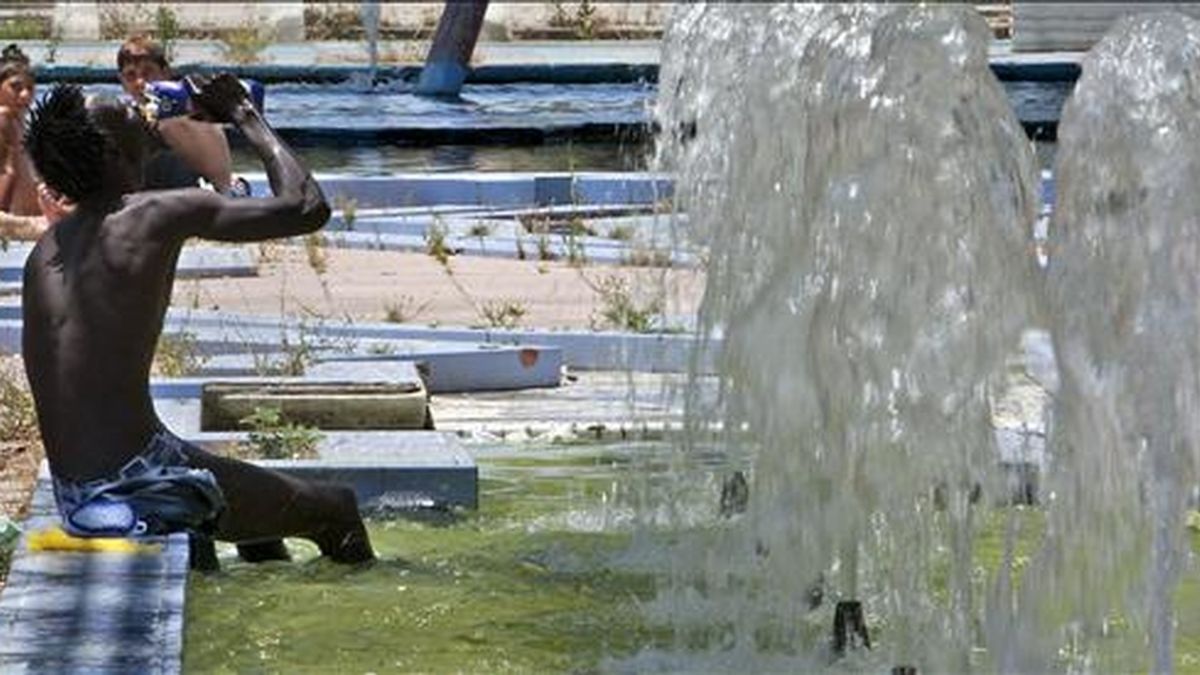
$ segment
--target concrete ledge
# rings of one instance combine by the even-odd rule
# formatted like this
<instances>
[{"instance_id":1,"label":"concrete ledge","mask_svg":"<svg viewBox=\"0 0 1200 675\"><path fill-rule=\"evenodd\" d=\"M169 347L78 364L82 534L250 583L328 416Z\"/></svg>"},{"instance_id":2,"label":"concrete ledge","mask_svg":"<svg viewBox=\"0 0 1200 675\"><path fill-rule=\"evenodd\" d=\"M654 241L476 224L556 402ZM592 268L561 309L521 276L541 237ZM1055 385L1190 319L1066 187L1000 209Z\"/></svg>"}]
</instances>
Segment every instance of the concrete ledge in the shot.
<instances>
[{"instance_id":1,"label":"concrete ledge","mask_svg":"<svg viewBox=\"0 0 1200 675\"><path fill-rule=\"evenodd\" d=\"M176 279L185 279L224 277L239 277L256 276L258 272L257 260L249 249L244 247L225 247L185 246L182 251L176 269ZM0 282L20 282L23 278L23 271L25 262L33 248L33 242L10 243L8 250L0 251Z\"/></svg>"},{"instance_id":2,"label":"concrete ledge","mask_svg":"<svg viewBox=\"0 0 1200 675\"><path fill-rule=\"evenodd\" d=\"M180 673L183 619L188 560L187 534L149 540L162 545L161 553L105 553L29 552L26 533L20 540L0 603L0 671L21 672ZM25 532L58 523L44 465Z\"/></svg>"},{"instance_id":3,"label":"concrete ledge","mask_svg":"<svg viewBox=\"0 0 1200 675\"><path fill-rule=\"evenodd\" d=\"M261 460L259 464L305 480L324 481L342 483L354 488L362 513L379 517L395 511L454 507L474 509L478 506L476 469L444 468L432 467L421 469L400 465L365 466L324 461L286 460Z\"/></svg>"},{"instance_id":4,"label":"concrete ledge","mask_svg":"<svg viewBox=\"0 0 1200 675\"><path fill-rule=\"evenodd\" d=\"M666 246L655 246L618 242L608 239L587 236L569 237L557 234L527 235L520 237L489 236L485 237L463 236L448 237L445 246L455 255L462 255L523 260L576 260L586 264L597 264L689 268L697 267L700 259L691 252L672 250ZM339 248L412 252L426 252L429 248L429 241L426 235L397 234L363 231L367 227L360 227L356 231L327 233L324 238L327 244Z\"/></svg>"},{"instance_id":5,"label":"concrete ledge","mask_svg":"<svg viewBox=\"0 0 1200 675\"><path fill-rule=\"evenodd\" d=\"M474 461L454 435L429 431L405 431L401 432L326 432L318 443L317 460L262 460L256 463L300 477L343 482L354 488L362 510L367 513L400 508L453 506L476 509L478 502L478 471ZM187 441L214 451L248 441L248 435L242 432L188 434Z\"/></svg>"},{"instance_id":6,"label":"concrete ledge","mask_svg":"<svg viewBox=\"0 0 1200 675\"><path fill-rule=\"evenodd\" d=\"M427 395L421 383L357 382L242 382L218 380L204 383L201 399L201 429L207 431L225 431L243 428L240 421L261 408L277 409L285 421L330 430L371 429L377 430L418 429L424 428L428 419Z\"/></svg>"},{"instance_id":7,"label":"concrete ledge","mask_svg":"<svg viewBox=\"0 0 1200 675\"><path fill-rule=\"evenodd\" d=\"M301 147L334 145L339 146L375 146L381 144L394 144L424 147L446 145L535 145L574 142L623 142L633 144L649 141L654 133L644 121L628 122L590 122L544 126L441 127L413 126L347 128L341 127L289 126L283 123L274 130L291 145ZM243 143L242 139L229 129L229 141L239 148Z\"/></svg>"},{"instance_id":8,"label":"concrete ledge","mask_svg":"<svg viewBox=\"0 0 1200 675\"><path fill-rule=\"evenodd\" d=\"M286 345L309 344L308 363L348 365L353 362L370 363L386 368L391 363L404 362L421 364L426 389L432 393L518 389L532 387L555 387L560 384L564 357L561 348L521 341L505 343L483 340L441 340L434 334L424 334L426 339L388 335L356 335L331 332L328 326L302 328L286 324L226 321L219 323L196 321L193 314L181 322L169 317L164 328L164 335L187 335L189 343L198 353L207 357L196 368L196 374L207 377L258 376L268 374L272 366L287 362ZM20 323L0 320L0 348L19 349Z\"/></svg>"},{"instance_id":9,"label":"concrete ledge","mask_svg":"<svg viewBox=\"0 0 1200 675\"><path fill-rule=\"evenodd\" d=\"M476 172L447 175L427 174L396 174L389 176L362 176L322 173L315 176L331 201L340 197L356 199L358 209L387 207L458 206L466 205L505 208L562 205L576 208L580 205L598 206L654 204L672 195L673 181L670 177L651 173L596 172L580 173L528 173ZM255 195L268 194L269 188L264 174L246 173ZM338 129L335 134L338 144L344 143L345 129ZM484 134L495 134L495 129L481 129ZM562 183L554 189L548 188L555 181ZM427 128L421 134L432 133Z\"/></svg>"},{"instance_id":10,"label":"concrete ledge","mask_svg":"<svg viewBox=\"0 0 1200 675\"><path fill-rule=\"evenodd\" d=\"M309 328L313 334L327 339L362 340L462 342L511 346L538 345L560 349L562 363L573 368L591 370L667 372L683 372L687 370L696 341L693 335L682 333L635 333L608 331L564 331L525 329L432 328L425 326L384 323L329 323ZM278 320L270 317L192 310L185 313L172 310L168 316L168 324L190 330L207 325L224 325L238 334L249 335L252 329L269 329L276 337L284 330ZM3 344L5 322L0 318L0 348ZM706 357L699 365L711 372L710 358ZM427 386L431 391L438 391L428 379Z\"/></svg>"}]
</instances>

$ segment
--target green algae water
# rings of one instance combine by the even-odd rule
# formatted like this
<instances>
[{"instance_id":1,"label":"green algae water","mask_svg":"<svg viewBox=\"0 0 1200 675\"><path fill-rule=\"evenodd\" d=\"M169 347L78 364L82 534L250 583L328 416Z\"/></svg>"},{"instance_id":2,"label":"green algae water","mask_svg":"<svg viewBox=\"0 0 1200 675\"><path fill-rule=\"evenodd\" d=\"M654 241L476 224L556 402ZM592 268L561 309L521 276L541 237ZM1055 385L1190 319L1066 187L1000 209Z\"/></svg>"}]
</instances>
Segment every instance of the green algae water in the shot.
<instances>
[{"instance_id":1,"label":"green algae water","mask_svg":"<svg viewBox=\"0 0 1200 675\"><path fill-rule=\"evenodd\" d=\"M654 582L667 565L652 553L660 542L678 547L681 540L710 541L726 529L742 526L741 516L726 520L717 515L720 480L743 461L710 449L682 468L667 444L642 444L492 448L478 451L483 478L478 512L373 522L372 532L380 560L367 568L349 569L320 559L314 547L297 540L288 542L296 561L255 565L238 562L232 548L222 549L222 573L192 576L188 590L184 661L184 672L379 673L411 672L520 673L623 671L634 656L663 649L670 642L673 627L645 610L656 602ZM1009 555L1019 570L1034 557L1046 525L1040 508L1017 507L993 511L974 541L978 577L990 576ZM656 541L640 541L635 505L654 500L669 473L684 472L696 487L686 507L695 517L687 530L658 532ZM1175 650L1177 671L1200 673L1200 573L1188 570L1176 596L1179 625ZM1105 672L1139 672L1147 667L1141 635L1115 614L1110 620L1095 666ZM696 616L712 628L704 637L693 635L691 648L702 654L721 639L722 616ZM930 568L931 585L944 603L948 565ZM885 640L889 622L875 614L870 625L873 638ZM826 635L828 608L820 609L817 634ZM641 660L643 670L680 671ZM795 648L776 645L782 654Z\"/></svg>"},{"instance_id":2,"label":"green algae water","mask_svg":"<svg viewBox=\"0 0 1200 675\"><path fill-rule=\"evenodd\" d=\"M563 672L596 669L605 659L655 645L662 636L643 619L638 608L653 592L652 572L657 562L632 552L632 524L642 503L668 470L669 447L644 443L615 446L562 446L509 449L472 449L481 467L479 511L413 520L399 519L372 523L371 532L379 561L363 569L350 569L324 561L307 541L291 540L294 562L253 565L239 562L232 547L221 551L223 571L212 576L192 575L188 588L184 664L186 672ZM697 512L716 516L719 476L730 460L714 453L687 469L699 491Z\"/></svg>"}]
</instances>

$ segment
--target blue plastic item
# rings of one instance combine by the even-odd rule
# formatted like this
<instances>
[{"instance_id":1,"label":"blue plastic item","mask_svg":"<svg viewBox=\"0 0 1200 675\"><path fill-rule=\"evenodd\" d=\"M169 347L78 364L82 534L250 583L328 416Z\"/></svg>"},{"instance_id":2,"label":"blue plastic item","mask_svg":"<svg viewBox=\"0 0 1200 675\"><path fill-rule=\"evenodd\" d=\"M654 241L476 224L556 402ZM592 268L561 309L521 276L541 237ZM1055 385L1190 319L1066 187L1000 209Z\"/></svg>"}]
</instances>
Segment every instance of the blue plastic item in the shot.
<instances>
[{"instance_id":1,"label":"blue plastic item","mask_svg":"<svg viewBox=\"0 0 1200 675\"><path fill-rule=\"evenodd\" d=\"M144 106L149 108L153 117L160 120L192 113L190 97L191 88L188 82L163 80L147 84L144 91L146 102ZM265 92L263 85L255 80L242 79L241 82L256 109L262 112Z\"/></svg>"}]
</instances>

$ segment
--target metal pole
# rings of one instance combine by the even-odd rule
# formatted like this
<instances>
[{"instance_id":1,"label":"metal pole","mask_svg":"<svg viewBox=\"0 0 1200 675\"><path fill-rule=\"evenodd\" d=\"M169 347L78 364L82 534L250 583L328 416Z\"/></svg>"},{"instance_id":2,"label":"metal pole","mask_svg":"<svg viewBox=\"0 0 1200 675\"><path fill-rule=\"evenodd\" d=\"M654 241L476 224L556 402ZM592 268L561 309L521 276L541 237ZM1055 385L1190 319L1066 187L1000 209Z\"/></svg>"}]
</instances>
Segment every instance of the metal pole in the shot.
<instances>
[{"instance_id":1,"label":"metal pole","mask_svg":"<svg viewBox=\"0 0 1200 675\"><path fill-rule=\"evenodd\" d=\"M468 64L480 33L489 0L454 1L447 0L416 89L417 95L449 97L457 97L468 72Z\"/></svg>"}]
</instances>

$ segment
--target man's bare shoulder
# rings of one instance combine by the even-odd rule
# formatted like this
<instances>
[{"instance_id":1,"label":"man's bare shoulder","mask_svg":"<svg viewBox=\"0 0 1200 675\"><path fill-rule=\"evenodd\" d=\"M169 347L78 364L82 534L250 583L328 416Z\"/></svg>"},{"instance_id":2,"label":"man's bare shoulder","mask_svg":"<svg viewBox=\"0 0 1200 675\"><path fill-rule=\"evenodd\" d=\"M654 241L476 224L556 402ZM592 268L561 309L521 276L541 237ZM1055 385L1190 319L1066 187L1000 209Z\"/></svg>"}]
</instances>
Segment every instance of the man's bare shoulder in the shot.
<instances>
[{"instance_id":1,"label":"man's bare shoulder","mask_svg":"<svg viewBox=\"0 0 1200 675\"><path fill-rule=\"evenodd\" d=\"M198 188L147 191L127 195L121 208L109 216L108 221L112 226L120 228L134 228L155 239L165 234L169 238L186 237L189 230L188 225L195 220L207 217L213 209L219 207L221 197L211 191Z\"/></svg>"}]
</instances>

